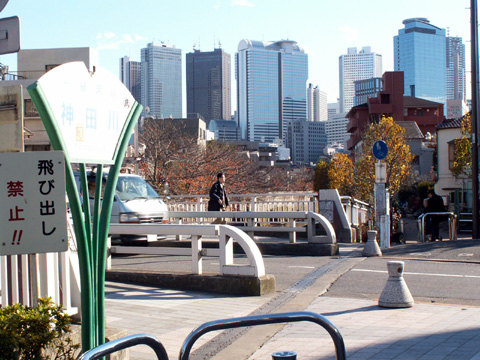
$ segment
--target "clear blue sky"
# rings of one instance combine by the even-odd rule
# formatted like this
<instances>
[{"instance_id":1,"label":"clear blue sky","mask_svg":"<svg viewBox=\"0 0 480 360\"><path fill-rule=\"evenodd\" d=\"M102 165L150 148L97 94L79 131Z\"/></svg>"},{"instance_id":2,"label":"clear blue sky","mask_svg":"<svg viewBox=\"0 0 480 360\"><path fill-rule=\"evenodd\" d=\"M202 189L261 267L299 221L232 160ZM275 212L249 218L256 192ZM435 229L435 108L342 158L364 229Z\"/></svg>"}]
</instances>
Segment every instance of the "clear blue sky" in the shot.
<instances>
[{"instance_id":1,"label":"clear blue sky","mask_svg":"<svg viewBox=\"0 0 480 360\"><path fill-rule=\"evenodd\" d=\"M221 42L221 46L232 55L232 90L235 86L233 57L241 39L264 40L292 39L302 45L309 56L309 81L327 93L329 102L334 102L338 96L338 57L346 52L348 47L369 46L383 57L383 71L393 70L393 38L403 26L402 20L413 17L426 17L436 26L450 29L450 35L463 37L467 50L467 69L470 69L470 21L469 0L406 0L400 1L378 0L294 0L178 0L174 1L156 0L95 0L74 1L70 0L10 0L0 17L19 16L21 20L21 48L27 49L74 47L92 47L99 51L100 65L118 76L118 64L121 57L126 55L135 60L140 60L140 49L152 41L163 41L182 49L184 67L186 53L192 51L194 44L203 51L210 51ZM0 60L16 71L16 55L1 55ZM471 84L467 72L467 88ZM237 108L233 97L232 109Z\"/></svg>"}]
</instances>

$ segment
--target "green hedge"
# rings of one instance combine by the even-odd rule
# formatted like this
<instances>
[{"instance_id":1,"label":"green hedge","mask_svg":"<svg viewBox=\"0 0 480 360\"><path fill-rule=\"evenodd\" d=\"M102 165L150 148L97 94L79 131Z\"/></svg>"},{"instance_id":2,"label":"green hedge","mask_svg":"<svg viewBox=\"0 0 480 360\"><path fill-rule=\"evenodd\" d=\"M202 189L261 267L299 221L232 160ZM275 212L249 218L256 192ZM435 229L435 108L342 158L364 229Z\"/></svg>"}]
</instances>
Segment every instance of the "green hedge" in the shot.
<instances>
[{"instance_id":1,"label":"green hedge","mask_svg":"<svg viewBox=\"0 0 480 360\"><path fill-rule=\"evenodd\" d=\"M73 343L69 336L71 320L61 305L55 305L50 298L39 298L37 306L33 307L16 304L4 307L0 307L0 359L9 360L32 360L47 359L44 354L47 350L49 354L48 359L56 359L68 360L77 358L75 355L78 351L79 345Z\"/></svg>"}]
</instances>

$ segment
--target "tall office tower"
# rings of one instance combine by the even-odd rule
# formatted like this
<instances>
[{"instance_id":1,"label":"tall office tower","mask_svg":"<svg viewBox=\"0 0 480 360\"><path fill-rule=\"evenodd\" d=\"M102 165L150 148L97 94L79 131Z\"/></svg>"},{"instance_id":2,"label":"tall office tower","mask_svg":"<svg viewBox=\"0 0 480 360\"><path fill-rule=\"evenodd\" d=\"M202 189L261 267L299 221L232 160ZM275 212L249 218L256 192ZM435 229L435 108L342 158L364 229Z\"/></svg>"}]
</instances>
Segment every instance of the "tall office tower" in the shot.
<instances>
[{"instance_id":1,"label":"tall office tower","mask_svg":"<svg viewBox=\"0 0 480 360\"><path fill-rule=\"evenodd\" d=\"M155 43L153 42L148 44L146 48L141 49L142 75L141 88L141 93L142 105L150 109L149 115L159 118L166 118L170 117L177 118L182 118L182 84L181 61L181 50L169 45L162 43Z\"/></svg>"},{"instance_id":2,"label":"tall office tower","mask_svg":"<svg viewBox=\"0 0 480 360\"><path fill-rule=\"evenodd\" d=\"M329 120L331 119L339 113L339 99L337 99L337 102L333 103L327 103L328 119Z\"/></svg>"},{"instance_id":3,"label":"tall office tower","mask_svg":"<svg viewBox=\"0 0 480 360\"><path fill-rule=\"evenodd\" d=\"M382 77L382 56L371 51L371 47L367 46L358 52L356 47L348 48L347 54L341 55L339 58L339 81L340 103L340 113L348 113L348 112L354 104L355 88L354 83L355 81L375 77Z\"/></svg>"},{"instance_id":4,"label":"tall office tower","mask_svg":"<svg viewBox=\"0 0 480 360\"><path fill-rule=\"evenodd\" d=\"M446 39L445 30L430 24L429 20L425 18L412 18L402 21L406 28L398 30L398 35L394 37L394 63L395 71L404 71L404 95L416 97L445 104L446 100Z\"/></svg>"},{"instance_id":5,"label":"tall office tower","mask_svg":"<svg viewBox=\"0 0 480 360\"><path fill-rule=\"evenodd\" d=\"M231 64L230 55L225 53L223 49L215 49L211 52L203 52L196 50L192 53L186 53L186 82L187 104L187 115L197 113L203 116L206 122L212 119L221 120L231 120Z\"/></svg>"},{"instance_id":6,"label":"tall office tower","mask_svg":"<svg viewBox=\"0 0 480 360\"><path fill-rule=\"evenodd\" d=\"M319 108L320 106L319 115L319 121L324 121L328 120L328 111L327 94L326 92L320 91L319 94Z\"/></svg>"},{"instance_id":7,"label":"tall office tower","mask_svg":"<svg viewBox=\"0 0 480 360\"><path fill-rule=\"evenodd\" d=\"M273 42L267 42L247 40L243 40L239 42L236 58L237 100L238 121L242 139L253 141L272 141L276 138L285 139L286 125L289 120L306 119L307 115L306 84L308 76L308 56L304 51L295 41L285 40Z\"/></svg>"},{"instance_id":8,"label":"tall office tower","mask_svg":"<svg viewBox=\"0 0 480 360\"><path fill-rule=\"evenodd\" d=\"M328 116L327 103L327 93L320 91L318 86L313 87L311 82L307 88L307 121L323 121L327 120Z\"/></svg>"},{"instance_id":9,"label":"tall office tower","mask_svg":"<svg viewBox=\"0 0 480 360\"><path fill-rule=\"evenodd\" d=\"M344 145L344 148L347 148L347 142L351 136L347 131L347 127L349 119L347 118L345 113L337 113L327 120L325 131L327 135L327 139L328 145L331 145L337 143Z\"/></svg>"},{"instance_id":10,"label":"tall office tower","mask_svg":"<svg viewBox=\"0 0 480 360\"><path fill-rule=\"evenodd\" d=\"M318 86L312 87L314 86L310 83L307 88L307 121L319 121L319 110L320 106L319 101L319 94L320 90L319 90Z\"/></svg>"},{"instance_id":11,"label":"tall office tower","mask_svg":"<svg viewBox=\"0 0 480 360\"><path fill-rule=\"evenodd\" d=\"M461 100L466 101L466 87L465 56L465 46L462 42L462 37L446 37L446 96L447 100Z\"/></svg>"},{"instance_id":12,"label":"tall office tower","mask_svg":"<svg viewBox=\"0 0 480 360\"><path fill-rule=\"evenodd\" d=\"M120 80L127 88L138 103L141 103L141 62L135 61L131 61L129 57L126 56L120 59Z\"/></svg>"},{"instance_id":13,"label":"tall office tower","mask_svg":"<svg viewBox=\"0 0 480 360\"><path fill-rule=\"evenodd\" d=\"M292 161L296 164L314 164L318 162L319 156L323 154L323 150L327 145L327 135L325 130L327 122L313 121L305 121L301 119L291 120L287 121L286 141L285 146L290 149Z\"/></svg>"}]
</instances>

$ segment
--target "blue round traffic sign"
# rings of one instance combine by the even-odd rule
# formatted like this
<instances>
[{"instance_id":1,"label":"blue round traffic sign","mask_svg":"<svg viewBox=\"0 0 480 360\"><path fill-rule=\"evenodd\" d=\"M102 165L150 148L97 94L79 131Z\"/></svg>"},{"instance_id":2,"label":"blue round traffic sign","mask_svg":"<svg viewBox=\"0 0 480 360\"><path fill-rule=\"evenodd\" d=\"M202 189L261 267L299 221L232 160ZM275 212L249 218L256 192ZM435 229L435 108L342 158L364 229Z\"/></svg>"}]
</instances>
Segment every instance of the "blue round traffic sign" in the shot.
<instances>
[{"instance_id":1,"label":"blue round traffic sign","mask_svg":"<svg viewBox=\"0 0 480 360\"><path fill-rule=\"evenodd\" d=\"M385 159L388 154L388 147L386 143L384 141L380 140L378 141L376 141L373 146L373 154L376 159L381 160Z\"/></svg>"}]
</instances>

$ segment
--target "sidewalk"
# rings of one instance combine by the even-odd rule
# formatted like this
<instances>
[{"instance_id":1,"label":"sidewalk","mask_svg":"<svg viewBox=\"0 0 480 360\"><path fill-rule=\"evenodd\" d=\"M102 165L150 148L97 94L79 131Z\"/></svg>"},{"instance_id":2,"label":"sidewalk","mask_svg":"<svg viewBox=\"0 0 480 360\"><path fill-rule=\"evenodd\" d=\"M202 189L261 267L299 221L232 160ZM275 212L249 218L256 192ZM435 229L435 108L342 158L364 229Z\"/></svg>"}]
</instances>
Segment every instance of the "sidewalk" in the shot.
<instances>
[{"instance_id":1,"label":"sidewalk","mask_svg":"<svg viewBox=\"0 0 480 360\"><path fill-rule=\"evenodd\" d=\"M387 309L378 307L376 301L325 296L321 296L330 283L349 270L354 262L363 261L357 254L363 244L349 244L342 246L336 272L330 270L319 277L315 283L293 296L290 302L276 308L272 312L307 310L324 315L337 326L344 338L348 359L419 359L426 360L449 359L480 359L480 307L414 303L414 307L402 309ZM269 308L269 305L285 293L291 293L296 284L280 293L259 297L246 297L222 295L211 293L163 289L108 282L106 288L107 327L127 329L130 334L145 333L155 336L165 346L170 359L177 359L183 341L194 328L207 321L244 316ZM282 327L260 326L239 335L222 351L215 355L212 359L271 359L271 354L280 351L296 351L299 359L334 359L334 345L327 332L314 323L296 323ZM407 238L407 245L394 245L389 252L394 255L411 254L412 248L421 247L428 250L435 258L448 252L456 259L456 248L463 245L446 242L413 244L414 240ZM154 353L148 347L138 346L130 349L130 360L156 359ZM218 332L205 334L195 344L193 352L217 336ZM223 347L222 339L216 338L213 347ZM243 347L242 357L235 352L236 347ZM201 355L194 359L212 358Z\"/></svg>"},{"instance_id":2,"label":"sidewalk","mask_svg":"<svg viewBox=\"0 0 480 360\"><path fill-rule=\"evenodd\" d=\"M419 304L415 304L412 308L396 309L379 308L376 301L325 297L320 297L305 309L324 315L338 327L344 339L348 358L354 360L373 359L402 359L409 360L416 359L427 360L450 359L480 359L480 308ZM333 343L329 335L318 324L298 323L286 326L248 359L271 359L271 354L277 351L296 351L299 359L305 360L322 359L335 359Z\"/></svg>"}]
</instances>

